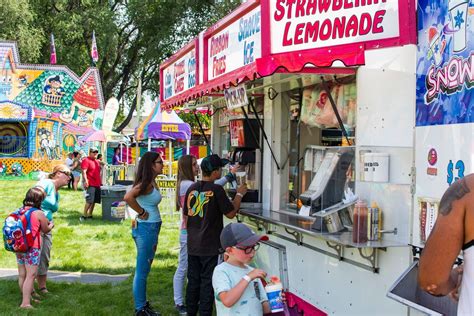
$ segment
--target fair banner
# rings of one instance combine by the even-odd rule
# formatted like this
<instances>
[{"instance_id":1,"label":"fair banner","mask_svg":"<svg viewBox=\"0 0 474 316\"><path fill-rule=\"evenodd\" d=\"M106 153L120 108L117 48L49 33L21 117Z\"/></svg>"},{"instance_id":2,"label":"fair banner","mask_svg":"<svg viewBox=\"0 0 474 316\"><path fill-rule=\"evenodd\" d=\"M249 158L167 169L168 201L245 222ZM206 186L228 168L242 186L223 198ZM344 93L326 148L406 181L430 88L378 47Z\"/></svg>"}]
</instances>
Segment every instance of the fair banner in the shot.
<instances>
[{"instance_id":1,"label":"fair banner","mask_svg":"<svg viewBox=\"0 0 474 316\"><path fill-rule=\"evenodd\" d=\"M399 9L399 0L379 0L367 1L351 0L297 1L269 0L269 10L271 37L271 53L274 54L319 48L381 40L399 37L400 33Z\"/></svg>"},{"instance_id":2,"label":"fair banner","mask_svg":"<svg viewBox=\"0 0 474 316\"><path fill-rule=\"evenodd\" d=\"M101 129L106 132L111 132L117 115L119 110L119 103L118 101L114 96L107 101L104 111L103 118L102 127Z\"/></svg>"},{"instance_id":3,"label":"fair banner","mask_svg":"<svg viewBox=\"0 0 474 316\"><path fill-rule=\"evenodd\" d=\"M169 99L186 91L196 86L196 50L193 48L174 62L170 63L166 68L162 69L162 75L161 80L164 85L163 92L164 100Z\"/></svg>"},{"instance_id":4,"label":"fair banner","mask_svg":"<svg viewBox=\"0 0 474 316\"><path fill-rule=\"evenodd\" d=\"M474 1L462 0L443 1L439 0L418 0L418 34L417 77L416 126L424 126L469 123L474 122L474 105L473 101L474 95L474 66L473 62L474 40L474 30L472 26L474 22Z\"/></svg>"},{"instance_id":5,"label":"fair banner","mask_svg":"<svg viewBox=\"0 0 474 316\"><path fill-rule=\"evenodd\" d=\"M261 14L260 5L229 25L222 30L207 39L207 79L211 80L218 77L252 63L257 59L261 57Z\"/></svg>"},{"instance_id":6,"label":"fair banner","mask_svg":"<svg viewBox=\"0 0 474 316\"><path fill-rule=\"evenodd\" d=\"M240 108L244 106L247 106L249 103L244 83L235 87L231 87L227 89L224 90L224 98L226 102L227 108L230 110Z\"/></svg>"}]
</instances>

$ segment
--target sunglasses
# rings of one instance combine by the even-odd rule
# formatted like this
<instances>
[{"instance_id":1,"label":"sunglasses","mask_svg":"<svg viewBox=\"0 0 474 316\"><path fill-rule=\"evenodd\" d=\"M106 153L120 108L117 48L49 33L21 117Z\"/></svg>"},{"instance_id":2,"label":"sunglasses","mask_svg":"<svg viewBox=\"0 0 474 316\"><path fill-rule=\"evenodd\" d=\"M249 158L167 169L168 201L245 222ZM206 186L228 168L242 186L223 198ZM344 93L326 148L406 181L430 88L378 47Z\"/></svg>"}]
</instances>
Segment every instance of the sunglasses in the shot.
<instances>
[{"instance_id":1,"label":"sunglasses","mask_svg":"<svg viewBox=\"0 0 474 316\"><path fill-rule=\"evenodd\" d=\"M247 247L240 247L236 246L232 247L243 251L244 251L245 254L249 254L253 252L251 251L257 251L259 249L260 245L261 244L257 243L255 245Z\"/></svg>"},{"instance_id":2,"label":"sunglasses","mask_svg":"<svg viewBox=\"0 0 474 316\"><path fill-rule=\"evenodd\" d=\"M59 172L64 174L69 177L71 177L71 172L67 171L59 171Z\"/></svg>"},{"instance_id":3,"label":"sunglasses","mask_svg":"<svg viewBox=\"0 0 474 316\"><path fill-rule=\"evenodd\" d=\"M98 151L92 151L92 153L98 153Z\"/></svg>"},{"instance_id":4,"label":"sunglasses","mask_svg":"<svg viewBox=\"0 0 474 316\"><path fill-rule=\"evenodd\" d=\"M164 164L163 160L159 160L161 161L155 161L154 163L158 164L162 164L163 165Z\"/></svg>"}]
</instances>

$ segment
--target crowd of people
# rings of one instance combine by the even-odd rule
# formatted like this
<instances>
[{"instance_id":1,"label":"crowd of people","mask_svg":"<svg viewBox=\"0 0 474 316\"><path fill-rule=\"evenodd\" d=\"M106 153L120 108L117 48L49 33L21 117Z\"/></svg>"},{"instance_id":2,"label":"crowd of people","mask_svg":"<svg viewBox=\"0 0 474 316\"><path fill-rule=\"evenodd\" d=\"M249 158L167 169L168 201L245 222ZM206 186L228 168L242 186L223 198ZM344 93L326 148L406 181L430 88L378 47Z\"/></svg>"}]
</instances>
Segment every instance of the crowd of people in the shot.
<instances>
[{"instance_id":1,"label":"crowd of people","mask_svg":"<svg viewBox=\"0 0 474 316\"><path fill-rule=\"evenodd\" d=\"M196 158L186 154L178 160L176 207L180 212L180 247L178 265L173 280L174 304L179 315L212 315L214 303L219 315L262 315L271 311L262 281L266 276L265 271L249 267L261 240L268 240L267 236L257 235L244 224L234 223L224 226L223 217L234 218L247 191L246 183L240 185L233 200L229 199L222 185L234 181L237 167L231 167L229 173L222 177L222 168L230 162L215 155L206 156L201 163L201 180L195 180L200 171ZM472 298L474 291L470 282L473 278L472 253L474 242L473 228L472 195L474 188L474 175L470 175L453 184L444 195L440 204L440 215L420 260L420 286L433 295L449 295L459 300L462 311L474 311ZM134 183L123 199L138 214L132 221L132 237L136 246L136 265L132 289L136 316L160 315L150 304L147 298L147 281L157 249L162 220L159 207L162 197L155 179L163 170L163 159L158 152L147 152L139 162ZM47 179L41 180L27 192L22 208L24 212L31 211L31 231L37 237L27 253L17 253L19 285L23 295L21 308L31 308L36 295L33 285L36 277L40 293L48 293L46 281L52 246L52 234L54 226L53 214L58 211L60 198L58 190L69 183L72 177L71 165L57 165ZM80 164L86 192L84 214L84 220L92 215L95 203L100 202L100 164L97 159L98 151L92 147L87 157ZM461 250L464 254L464 265L453 269L452 265ZM439 256L439 249L443 249L445 255Z\"/></svg>"}]
</instances>

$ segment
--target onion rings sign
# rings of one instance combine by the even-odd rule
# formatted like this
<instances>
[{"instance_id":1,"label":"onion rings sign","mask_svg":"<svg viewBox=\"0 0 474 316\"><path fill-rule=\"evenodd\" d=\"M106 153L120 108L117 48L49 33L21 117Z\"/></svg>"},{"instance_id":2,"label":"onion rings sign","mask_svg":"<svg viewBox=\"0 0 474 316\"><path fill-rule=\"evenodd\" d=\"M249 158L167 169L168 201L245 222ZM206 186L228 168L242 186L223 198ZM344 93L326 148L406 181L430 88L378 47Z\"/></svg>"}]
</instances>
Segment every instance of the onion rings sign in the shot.
<instances>
[{"instance_id":1,"label":"onion rings sign","mask_svg":"<svg viewBox=\"0 0 474 316\"><path fill-rule=\"evenodd\" d=\"M272 54L349 44L399 37L399 0L273 0L269 0L270 9L271 49Z\"/></svg>"}]
</instances>

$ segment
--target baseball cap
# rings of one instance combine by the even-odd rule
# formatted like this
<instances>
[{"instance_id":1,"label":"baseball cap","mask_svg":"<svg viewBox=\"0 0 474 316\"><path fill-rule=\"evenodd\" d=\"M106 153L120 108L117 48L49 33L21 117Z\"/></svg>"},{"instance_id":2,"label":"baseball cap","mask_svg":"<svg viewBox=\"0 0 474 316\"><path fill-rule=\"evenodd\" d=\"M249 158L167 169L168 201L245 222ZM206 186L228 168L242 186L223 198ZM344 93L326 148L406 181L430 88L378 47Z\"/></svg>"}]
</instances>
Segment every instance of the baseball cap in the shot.
<instances>
[{"instance_id":1,"label":"baseball cap","mask_svg":"<svg viewBox=\"0 0 474 316\"><path fill-rule=\"evenodd\" d=\"M220 168L228 164L230 160L221 158L216 154L212 154L202 159L201 166L202 171L207 172L211 172Z\"/></svg>"},{"instance_id":2,"label":"baseball cap","mask_svg":"<svg viewBox=\"0 0 474 316\"><path fill-rule=\"evenodd\" d=\"M89 152L98 152L98 148L96 147L90 147L89 150Z\"/></svg>"},{"instance_id":3,"label":"baseball cap","mask_svg":"<svg viewBox=\"0 0 474 316\"><path fill-rule=\"evenodd\" d=\"M258 235L254 233L251 229L244 224L240 223L230 223L223 229L221 233L220 238L221 245L224 250L229 247L237 246L248 247L255 245L258 241L264 241L268 240L268 236L264 235Z\"/></svg>"}]
</instances>

